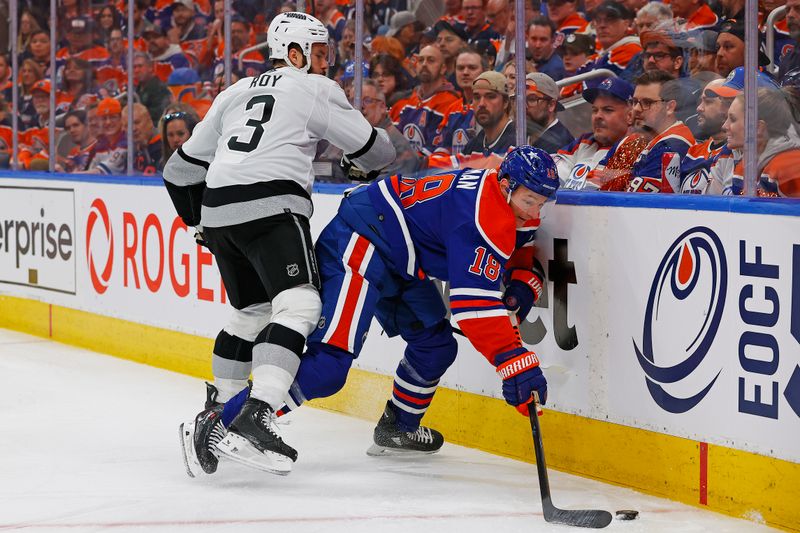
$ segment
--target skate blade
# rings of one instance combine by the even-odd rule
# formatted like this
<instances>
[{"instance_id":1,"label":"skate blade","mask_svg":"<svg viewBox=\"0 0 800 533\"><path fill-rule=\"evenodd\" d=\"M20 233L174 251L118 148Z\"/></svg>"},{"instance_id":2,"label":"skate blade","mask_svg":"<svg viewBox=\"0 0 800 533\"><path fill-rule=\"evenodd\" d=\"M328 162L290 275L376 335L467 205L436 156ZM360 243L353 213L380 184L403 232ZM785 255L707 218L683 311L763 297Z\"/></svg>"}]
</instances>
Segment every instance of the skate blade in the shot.
<instances>
[{"instance_id":1,"label":"skate blade","mask_svg":"<svg viewBox=\"0 0 800 533\"><path fill-rule=\"evenodd\" d=\"M193 479L204 472L196 455L193 442L194 428L194 422L180 423L179 431L181 442L181 449L184 463L187 475Z\"/></svg>"},{"instance_id":2,"label":"skate blade","mask_svg":"<svg viewBox=\"0 0 800 533\"><path fill-rule=\"evenodd\" d=\"M414 457L431 455L437 453L439 449L431 451L408 450L388 447L374 444L367 449L366 454L373 457L393 456Z\"/></svg>"},{"instance_id":3,"label":"skate blade","mask_svg":"<svg viewBox=\"0 0 800 533\"><path fill-rule=\"evenodd\" d=\"M291 471L293 462L290 458L274 452L261 452L251 444L248 440L241 436L229 432L216 446L220 454L236 462L255 469L278 475L288 475Z\"/></svg>"}]
</instances>

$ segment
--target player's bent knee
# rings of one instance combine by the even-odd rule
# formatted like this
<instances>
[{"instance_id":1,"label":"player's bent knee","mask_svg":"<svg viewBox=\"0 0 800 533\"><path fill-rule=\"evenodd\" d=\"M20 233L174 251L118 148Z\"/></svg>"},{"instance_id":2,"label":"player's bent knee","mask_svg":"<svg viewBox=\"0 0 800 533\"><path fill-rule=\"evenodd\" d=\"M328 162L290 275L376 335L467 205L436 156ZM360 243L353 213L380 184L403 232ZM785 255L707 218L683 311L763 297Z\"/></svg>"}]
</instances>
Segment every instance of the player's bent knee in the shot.
<instances>
[{"instance_id":1,"label":"player's bent knee","mask_svg":"<svg viewBox=\"0 0 800 533\"><path fill-rule=\"evenodd\" d=\"M306 353L303 357L296 379L306 400L331 396L343 388L350 368L354 359L354 355L329 344L316 343L310 343Z\"/></svg>"},{"instance_id":2,"label":"player's bent knee","mask_svg":"<svg viewBox=\"0 0 800 533\"><path fill-rule=\"evenodd\" d=\"M306 337L316 328L321 313L322 305L318 290L312 284L304 284L281 292L272 299L272 323L280 324L297 332Z\"/></svg>"},{"instance_id":3,"label":"player's bent knee","mask_svg":"<svg viewBox=\"0 0 800 533\"><path fill-rule=\"evenodd\" d=\"M272 313L272 307L270 303L265 302L251 305L241 310L235 309L230 317L227 325L223 328L225 332L250 342L254 341L259 332L263 330L270 321Z\"/></svg>"}]
</instances>

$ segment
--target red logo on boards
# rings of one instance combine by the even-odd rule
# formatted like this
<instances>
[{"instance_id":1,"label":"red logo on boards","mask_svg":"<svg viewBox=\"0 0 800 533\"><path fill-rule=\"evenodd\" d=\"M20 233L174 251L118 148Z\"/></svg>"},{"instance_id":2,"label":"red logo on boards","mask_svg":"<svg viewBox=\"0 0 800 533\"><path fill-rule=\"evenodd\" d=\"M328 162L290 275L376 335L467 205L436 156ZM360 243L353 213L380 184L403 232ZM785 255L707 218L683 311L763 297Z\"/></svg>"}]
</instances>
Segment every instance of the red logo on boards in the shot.
<instances>
[{"instance_id":1,"label":"red logo on boards","mask_svg":"<svg viewBox=\"0 0 800 533\"><path fill-rule=\"evenodd\" d=\"M98 198L93 201L90 208L90 212L87 220L86 239L86 246L87 262L91 281L94 288L98 294L104 293L108 287L113 265L113 251L114 245L112 228L106 205L102 200ZM108 255L101 273L98 276L97 267L97 263L94 258L91 246L91 241L95 224L99 219L102 223L108 244Z\"/></svg>"}]
</instances>

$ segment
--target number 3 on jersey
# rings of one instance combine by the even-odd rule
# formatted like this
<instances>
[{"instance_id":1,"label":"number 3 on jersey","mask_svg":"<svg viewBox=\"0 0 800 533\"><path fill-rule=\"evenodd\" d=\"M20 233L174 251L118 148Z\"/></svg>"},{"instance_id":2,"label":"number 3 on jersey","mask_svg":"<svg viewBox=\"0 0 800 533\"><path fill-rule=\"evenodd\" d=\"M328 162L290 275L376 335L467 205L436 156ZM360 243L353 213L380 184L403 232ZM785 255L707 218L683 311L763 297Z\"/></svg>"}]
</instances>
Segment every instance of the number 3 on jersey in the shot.
<instances>
[{"instance_id":1,"label":"number 3 on jersey","mask_svg":"<svg viewBox=\"0 0 800 533\"><path fill-rule=\"evenodd\" d=\"M264 132L263 124L269 121L271 117L275 99L272 95L258 95L249 100L246 106L246 110L248 111L258 104L263 104L263 109L260 119L248 119L245 125L254 129L249 142L240 142L238 136L231 137L228 142L228 148L232 150L248 153L253 151L258 145Z\"/></svg>"}]
</instances>

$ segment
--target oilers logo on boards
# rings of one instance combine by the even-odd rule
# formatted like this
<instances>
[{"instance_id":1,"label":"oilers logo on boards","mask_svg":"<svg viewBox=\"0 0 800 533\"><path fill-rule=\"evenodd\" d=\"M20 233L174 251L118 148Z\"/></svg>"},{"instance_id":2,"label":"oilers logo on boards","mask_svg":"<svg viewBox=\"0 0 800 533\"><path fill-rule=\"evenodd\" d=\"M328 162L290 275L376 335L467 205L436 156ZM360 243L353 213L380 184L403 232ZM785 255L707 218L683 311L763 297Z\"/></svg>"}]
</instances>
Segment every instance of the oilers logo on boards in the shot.
<instances>
[{"instance_id":1,"label":"oilers logo on boards","mask_svg":"<svg viewBox=\"0 0 800 533\"><path fill-rule=\"evenodd\" d=\"M671 413L683 413L693 408L708 394L721 372L721 365L714 366L711 362L704 363L717 333L724 310L728 278L726 255L721 240L710 228L698 226L688 230L675 240L666 252L657 270L652 283L645 312L641 344L633 341L636 357L645 374L646 384L652 398L664 410Z\"/></svg>"}]
</instances>

